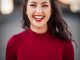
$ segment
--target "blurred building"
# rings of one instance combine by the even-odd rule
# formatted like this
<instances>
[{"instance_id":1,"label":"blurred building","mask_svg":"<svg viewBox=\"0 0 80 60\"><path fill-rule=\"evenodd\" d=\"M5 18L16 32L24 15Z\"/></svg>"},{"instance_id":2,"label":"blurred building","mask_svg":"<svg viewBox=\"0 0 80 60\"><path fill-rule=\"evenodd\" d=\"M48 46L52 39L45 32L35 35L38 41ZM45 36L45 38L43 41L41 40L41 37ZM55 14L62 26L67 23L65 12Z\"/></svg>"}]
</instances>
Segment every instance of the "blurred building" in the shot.
<instances>
[{"instance_id":1,"label":"blurred building","mask_svg":"<svg viewBox=\"0 0 80 60\"><path fill-rule=\"evenodd\" d=\"M69 6L69 8L73 13L80 12L80 0L59 0L60 2L64 4Z\"/></svg>"}]
</instances>

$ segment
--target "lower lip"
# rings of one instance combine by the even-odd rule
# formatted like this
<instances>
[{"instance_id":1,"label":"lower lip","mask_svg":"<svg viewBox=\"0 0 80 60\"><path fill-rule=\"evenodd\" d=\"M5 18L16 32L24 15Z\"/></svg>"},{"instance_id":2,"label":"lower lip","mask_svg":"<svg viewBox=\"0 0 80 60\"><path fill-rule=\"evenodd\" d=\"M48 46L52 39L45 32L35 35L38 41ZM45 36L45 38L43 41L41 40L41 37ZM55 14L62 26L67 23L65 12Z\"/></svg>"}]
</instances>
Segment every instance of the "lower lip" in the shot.
<instances>
[{"instance_id":1,"label":"lower lip","mask_svg":"<svg viewBox=\"0 0 80 60\"><path fill-rule=\"evenodd\" d=\"M35 21L40 22L44 19L35 19Z\"/></svg>"}]
</instances>

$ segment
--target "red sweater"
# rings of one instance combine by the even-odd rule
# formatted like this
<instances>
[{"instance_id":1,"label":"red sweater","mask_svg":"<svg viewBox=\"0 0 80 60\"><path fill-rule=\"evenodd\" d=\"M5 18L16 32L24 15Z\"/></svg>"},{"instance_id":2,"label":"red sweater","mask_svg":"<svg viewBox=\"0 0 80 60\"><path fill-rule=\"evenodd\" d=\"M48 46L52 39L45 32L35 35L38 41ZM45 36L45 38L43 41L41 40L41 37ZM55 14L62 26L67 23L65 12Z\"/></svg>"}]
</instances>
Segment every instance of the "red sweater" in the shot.
<instances>
[{"instance_id":1,"label":"red sweater","mask_svg":"<svg viewBox=\"0 0 80 60\"><path fill-rule=\"evenodd\" d=\"M34 32L29 29L30 30L26 30L18 34L17 34L10 38L10 39L7 45L6 52L6 60L74 60L74 51L71 41L69 41L65 42L58 38L54 36L53 36L48 32L42 34L38 34Z\"/></svg>"}]
</instances>

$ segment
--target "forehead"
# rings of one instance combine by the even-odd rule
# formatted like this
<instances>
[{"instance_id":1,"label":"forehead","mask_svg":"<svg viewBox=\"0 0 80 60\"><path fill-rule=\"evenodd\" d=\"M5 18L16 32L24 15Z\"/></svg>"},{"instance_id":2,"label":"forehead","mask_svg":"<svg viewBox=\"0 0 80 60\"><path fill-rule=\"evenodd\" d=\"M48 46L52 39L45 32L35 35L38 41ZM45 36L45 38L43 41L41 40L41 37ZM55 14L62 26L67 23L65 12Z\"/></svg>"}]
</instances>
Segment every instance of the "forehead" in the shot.
<instances>
[{"instance_id":1,"label":"forehead","mask_svg":"<svg viewBox=\"0 0 80 60\"><path fill-rule=\"evenodd\" d=\"M41 3L45 2L50 3L50 0L28 0L29 3L38 2L36 3Z\"/></svg>"}]
</instances>

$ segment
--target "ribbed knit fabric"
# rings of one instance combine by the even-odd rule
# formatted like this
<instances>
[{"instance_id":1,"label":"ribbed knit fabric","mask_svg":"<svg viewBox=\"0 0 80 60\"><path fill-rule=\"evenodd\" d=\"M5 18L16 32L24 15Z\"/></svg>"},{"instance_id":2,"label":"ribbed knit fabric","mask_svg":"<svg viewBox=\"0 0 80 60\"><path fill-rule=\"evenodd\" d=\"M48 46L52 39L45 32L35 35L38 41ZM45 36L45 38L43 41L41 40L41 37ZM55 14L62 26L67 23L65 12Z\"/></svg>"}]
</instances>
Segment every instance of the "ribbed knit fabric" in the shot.
<instances>
[{"instance_id":1,"label":"ribbed knit fabric","mask_svg":"<svg viewBox=\"0 0 80 60\"><path fill-rule=\"evenodd\" d=\"M58 38L52 35L47 31L47 32L40 34L34 32L30 29L28 29L18 34L12 36L9 41L6 48L6 60L74 60L74 51L71 41L66 41L66 42L61 40L61 39Z\"/></svg>"}]
</instances>

